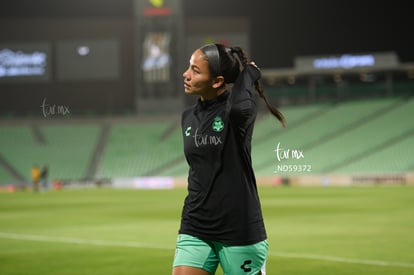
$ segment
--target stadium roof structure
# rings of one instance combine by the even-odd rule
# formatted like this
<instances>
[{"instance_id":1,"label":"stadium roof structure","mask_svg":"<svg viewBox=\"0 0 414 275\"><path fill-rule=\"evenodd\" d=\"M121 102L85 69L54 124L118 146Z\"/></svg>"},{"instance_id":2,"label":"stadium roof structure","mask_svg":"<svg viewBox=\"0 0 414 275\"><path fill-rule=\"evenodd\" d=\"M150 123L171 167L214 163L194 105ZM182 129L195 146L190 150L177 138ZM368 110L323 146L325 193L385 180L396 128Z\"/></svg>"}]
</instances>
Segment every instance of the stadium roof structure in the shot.
<instances>
[{"instance_id":1,"label":"stadium roof structure","mask_svg":"<svg viewBox=\"0 0 414 275\"><path fill-rule=\"evenodd\" d=\"M345 75L361 75L360 79L370 82L373 79L363 77L363 75L372 74L388 74L392 82L392 72L395 75L406 75L407 79L414 80L414 63L399 63L397 55L393 52L385 52L381 53L346 54L334 56L300 56L295 59L295 66L291 68L273 69L262 69L263 78L267 84L271 85L281 79L289 79L288 84L295 84L295 79L302 78L312 79L314 77L325 77Z\"/></svg>"}]
</instances>

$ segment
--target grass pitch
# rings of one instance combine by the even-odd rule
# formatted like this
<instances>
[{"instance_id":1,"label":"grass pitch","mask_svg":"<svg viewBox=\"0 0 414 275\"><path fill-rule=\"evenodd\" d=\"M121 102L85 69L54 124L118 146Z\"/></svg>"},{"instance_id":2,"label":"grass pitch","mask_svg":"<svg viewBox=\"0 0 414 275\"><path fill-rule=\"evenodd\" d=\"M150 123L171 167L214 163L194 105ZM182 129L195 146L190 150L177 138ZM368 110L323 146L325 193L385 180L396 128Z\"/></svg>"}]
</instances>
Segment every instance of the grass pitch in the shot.
<instances>
[{"instance_id":1,"label":"grass pitch","mask_svg":"<svg viewBox=\"0 0 414 275\"><path fill-rule=\"evenodd\" d=\"M30 192L0 193L0 275L26 274L58 275L75 274L101 275L112 274L170 274L182 204L186 193L186 189L162 190L133 190L90 189L86 190L66 190L35 193ZM414 274L414 186L408 186L376 187L294 187L263 187L259 189L270 246L267 268L268 274L337 274L379 274L383 275ZM221 269L216 274L222 274Z\"/></svg>"}]
</instances>

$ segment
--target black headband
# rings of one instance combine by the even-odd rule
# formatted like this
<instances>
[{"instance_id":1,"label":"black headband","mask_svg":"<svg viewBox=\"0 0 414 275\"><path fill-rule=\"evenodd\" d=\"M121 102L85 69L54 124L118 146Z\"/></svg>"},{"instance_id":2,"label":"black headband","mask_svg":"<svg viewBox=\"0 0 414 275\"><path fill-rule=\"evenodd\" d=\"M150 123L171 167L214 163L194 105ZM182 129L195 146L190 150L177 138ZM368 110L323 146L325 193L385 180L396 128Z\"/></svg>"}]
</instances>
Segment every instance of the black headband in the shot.
<instances>
[{"instance_id":1,"label":"black headband","mask_svg":"<svg viewBox=\"0 0 414 275\"><path fill-rule=\"evenodd\" d=\"M208 60L210 69L213 76L217 76L222 75L220 64L220 57L218 49L216 45L214 44L208 44L200 48L201 50L206 56Z\"/></svg>"}]
</instances>

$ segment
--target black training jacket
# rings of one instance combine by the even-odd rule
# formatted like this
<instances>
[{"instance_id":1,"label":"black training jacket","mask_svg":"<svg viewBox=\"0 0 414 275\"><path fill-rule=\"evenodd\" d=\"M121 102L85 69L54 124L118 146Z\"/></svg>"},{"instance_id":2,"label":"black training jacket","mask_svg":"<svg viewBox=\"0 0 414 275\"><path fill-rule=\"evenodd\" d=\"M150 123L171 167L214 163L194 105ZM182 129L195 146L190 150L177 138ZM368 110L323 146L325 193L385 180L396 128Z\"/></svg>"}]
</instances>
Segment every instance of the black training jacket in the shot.
<instances>
[{"instance_id":1,"label":"black training jacket","mask_svg":"<svg viewBox=\"0 0 414 275\"><path fill-rule=\"evenodd\" d=\"M197 104L182 113L182 130L185 156L189 166L188 185L188 194L185 199L179 233L192 235L205 240L217 241L230 245L246 245L255 243L266 239L266 234L251 158L251 144L253 129L257 111L256 104L252 92L254 81L260 78L260 71L252 65L248 65L241 73L233 87L231 92L226 91L215 100L207 101L198 100Z\"/></svg>"}]
</instances>

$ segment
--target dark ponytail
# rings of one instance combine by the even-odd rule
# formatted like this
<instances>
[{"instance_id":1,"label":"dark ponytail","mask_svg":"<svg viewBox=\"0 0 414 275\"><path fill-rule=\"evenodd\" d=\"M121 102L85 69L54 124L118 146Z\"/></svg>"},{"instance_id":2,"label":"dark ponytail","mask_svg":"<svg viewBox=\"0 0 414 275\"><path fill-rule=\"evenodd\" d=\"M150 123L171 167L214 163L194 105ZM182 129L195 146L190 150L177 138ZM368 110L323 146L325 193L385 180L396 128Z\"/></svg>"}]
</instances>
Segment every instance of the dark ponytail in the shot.
<instances>
[{"instance_id":1,"label":"dark ponytail","mask_svg":"<svg viewBox=\"0 0 414 275\"><path fill-rule=\"evenodd\" d=\"M264 101L267 107L272 114L273 115L279 120L283 127L287 126L286 125L286 121L282 113L276 108L269 103L266 96L265 96L263 88L260 81L256 80L254 83L255 88L259 95ZM228 52L232 55L236 54L237 57L241 63L241 65L243 68L249 64L249 62L245 53L242 48L238 47L231 47Z\"/></svg>"}]
</instances>

